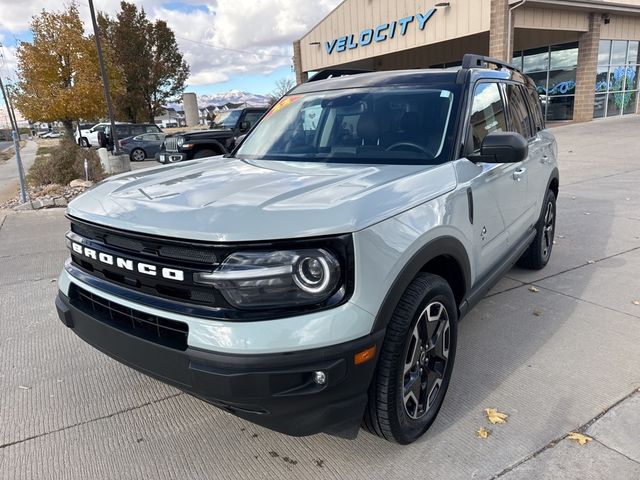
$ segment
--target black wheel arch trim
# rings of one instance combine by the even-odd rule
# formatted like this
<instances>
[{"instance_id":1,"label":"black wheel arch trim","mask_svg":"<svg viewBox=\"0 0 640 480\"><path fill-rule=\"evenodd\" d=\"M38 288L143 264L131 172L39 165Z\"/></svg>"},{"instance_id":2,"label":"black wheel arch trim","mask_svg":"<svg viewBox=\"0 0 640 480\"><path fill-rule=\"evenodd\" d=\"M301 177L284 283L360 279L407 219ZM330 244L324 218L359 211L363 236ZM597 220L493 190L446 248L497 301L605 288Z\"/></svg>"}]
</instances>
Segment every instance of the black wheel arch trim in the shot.
<instances>
[{"instance_id":1,"label":"black wheel arch trim","mask_svg":"<svg viewBox=\"0 0 640 480\"><path fill-rule=\"evenodd\" d=\"M463 296L464 300L471 288L471 270L469 257L463 244L453 236L444 236L433 240L424 245L419 251L415 253L405 265L386 294L381 306L378 310L371 332L375 332L386 328L401 297L409 285L420 271L432 260L442 256L447 256L456 261L463 273L465 290Z\"/></svg>"},{"instance_id":2,"label":"black wheel arch trim","mask_svg":"<svg viewBox=\"0 0 640 480\"><path fill-rule=\"evenodd\" d=\"M560 181L560 176L559 171L557 167L554 167L554 168L548 180L547 185L547 189L545 192L545 196L547 191L551 188L551 184L555 181L557 181L558 185L558 189L559 189Z\"/></svg>"},{"instance_id":3,"label":"black wheel arch trim","mask_svg":"<svg viewBox=\"0 0 640 480\"><path fill-rule=\"evenodd\" d=\"M218 150L222 154L228 154L228 149L224 145L217 140L211 139L194 139L196 138L188 140L189 143L193 143L195 146L193 150L194 154L201 150Z\"/></svg>"}]
</instances>

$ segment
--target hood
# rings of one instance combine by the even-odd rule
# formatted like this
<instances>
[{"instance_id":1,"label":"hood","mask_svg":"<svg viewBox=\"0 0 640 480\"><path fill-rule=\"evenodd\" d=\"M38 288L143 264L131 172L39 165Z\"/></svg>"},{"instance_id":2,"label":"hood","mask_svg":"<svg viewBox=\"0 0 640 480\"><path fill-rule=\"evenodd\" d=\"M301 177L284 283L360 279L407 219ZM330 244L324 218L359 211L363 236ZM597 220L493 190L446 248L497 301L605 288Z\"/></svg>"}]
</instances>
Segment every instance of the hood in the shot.
<instances>
[{"instance_id":1,"label":"hood","mask_svg":"<svg viewBox=\"0 0 640 480\"><path fill-rule=\"evenodd\" d=\"M233 130L226 128L221 128L217 129L197 130L192 130L184 132L177 133L172 136L187 136L191 137L204 136L208 137L208 138L213 136L220 135L228 136Z\"/></svg>"},{"instance_id":2,"label":"hood","mask_svg":"<svg viewBox=\"0 0 640 480\"><path fill-rule=\"evenodd\" d=\"M350 165L279 161L252 161L233 158L216 157L122 174L99 184L70 203L68 213L75 217L114 228L176 238L221 242L271 240L339 234L357 231L454 189L456 184L453 166L449 164L438 166L376 165Z\"/></svg>"}]
</instances>

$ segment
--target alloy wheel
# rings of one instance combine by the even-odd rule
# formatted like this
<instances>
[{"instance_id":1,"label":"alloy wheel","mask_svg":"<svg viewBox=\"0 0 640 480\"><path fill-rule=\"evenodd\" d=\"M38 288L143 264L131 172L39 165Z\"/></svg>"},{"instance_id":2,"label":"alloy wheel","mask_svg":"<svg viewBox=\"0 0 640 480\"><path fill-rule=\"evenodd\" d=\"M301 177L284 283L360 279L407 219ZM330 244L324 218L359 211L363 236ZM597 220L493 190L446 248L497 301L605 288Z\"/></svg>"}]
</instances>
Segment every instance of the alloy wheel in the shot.
<instances>
[{"instance_id":1,"label":"alloy wheel","mask_svg":"<svg viewBox=\"0 0 640 480\"><path fill-rule=\"evenodd\" d=\"M555 214L553 202L549 202L546 209L543 224L542 247L542 255L546 260L549 256L553 245L554 232L555 224Z\"/></svg>"},{"instance_id":2,"label":"alloy wheel","mask_svg":"<svg viewBox=\"0 0 640 480\"><path fill-rule=\"evenodd\" d=\"M439 302L432 302L424 309L418 318L410 339L405 358L403 374L403 400L405 411L409 417L415 420L422 418L436 402L445 374L448 362L450 341L450 324L448 312L443 304Z\"/></svg>"},{"instance_id":3,"label":"alloy wheel","mask_svg":"<svg viewBox=\"0 0 640 480\"><path fill-rule=\"evenodd\" d=\"M132 154L134 161L144 161L145 157L144 153L140 150L135 150Z\"/></svg>"}]
</instances>

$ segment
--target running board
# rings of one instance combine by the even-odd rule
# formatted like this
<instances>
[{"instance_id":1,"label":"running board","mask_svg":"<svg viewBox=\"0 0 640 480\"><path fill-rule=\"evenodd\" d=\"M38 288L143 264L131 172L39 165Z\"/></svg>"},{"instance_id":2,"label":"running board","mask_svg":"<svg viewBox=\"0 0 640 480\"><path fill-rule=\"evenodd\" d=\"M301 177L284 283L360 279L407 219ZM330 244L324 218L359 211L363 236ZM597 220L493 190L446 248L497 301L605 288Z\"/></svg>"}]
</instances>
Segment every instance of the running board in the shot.
<instances>
[{"instance_id":1,"label":"running board","mask_svg":"<svg viewBox=\"0 0 640 480\"><path fill-rule=\"evenodd\" d=\"M536 235L536 231L534 227L504 259L499 262L494 269L490 272L473 287L466 300L462 302L459 308L459 319L463 318L476 304L480 302L494 285L498 283L513 266L524 253L533 241Z\"/></svg>"}]
</instances>

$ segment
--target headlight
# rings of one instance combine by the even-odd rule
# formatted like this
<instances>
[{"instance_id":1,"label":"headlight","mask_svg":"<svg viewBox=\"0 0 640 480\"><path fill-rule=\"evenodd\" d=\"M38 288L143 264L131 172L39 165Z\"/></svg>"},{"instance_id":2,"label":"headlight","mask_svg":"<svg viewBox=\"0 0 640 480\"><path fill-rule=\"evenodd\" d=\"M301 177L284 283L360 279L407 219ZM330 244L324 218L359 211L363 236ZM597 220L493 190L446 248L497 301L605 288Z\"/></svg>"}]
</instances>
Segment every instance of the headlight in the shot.
<instances>
[{"instance_id":1,"label":"headlight","mask_svg":"<svg viewBox=\"0 0 640 480\"><path fill-rule=\"evenodd\" d=\"M178 136L176 142L177 142L177 146L180 147L182 146L185 140L186 139L182 136Z\"/></svg>"},{"instance_id":2,"label":"headlight","mask_svg":"<svg viewBox=\"0 0 640 480\"><path fill-rule=\"evenodd\" d=\"M210 273L195 273L194 282L214 285L229 303L239 308L290 307L317 304L325 301L342 288L342 275L339 261L332 253L323 249L303 249L265 252L236 252L227 257L217 270Z\"/></svg>"}]
</instances>

